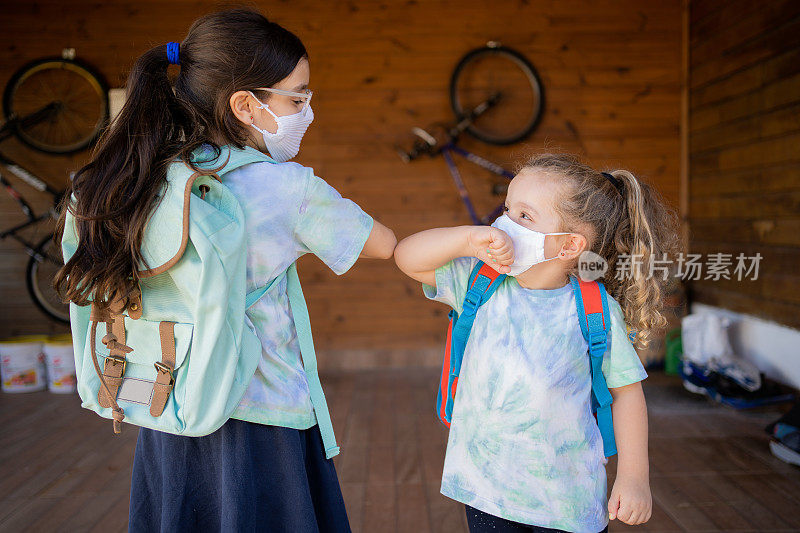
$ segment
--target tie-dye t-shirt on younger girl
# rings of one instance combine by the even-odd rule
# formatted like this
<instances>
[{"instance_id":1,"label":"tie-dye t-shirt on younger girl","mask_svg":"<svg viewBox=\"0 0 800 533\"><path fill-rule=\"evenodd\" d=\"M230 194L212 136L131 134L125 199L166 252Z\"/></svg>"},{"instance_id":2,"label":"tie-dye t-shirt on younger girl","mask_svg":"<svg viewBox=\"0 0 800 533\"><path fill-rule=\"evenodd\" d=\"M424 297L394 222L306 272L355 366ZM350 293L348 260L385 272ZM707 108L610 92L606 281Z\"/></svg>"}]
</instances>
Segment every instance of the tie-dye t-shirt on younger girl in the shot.
<instances>
[{"instance_id":1,"label":"tie-dye t-shirt on younger girl","mask_svg":"<svg viewBox=\"0 0 800 533\"><path fill-rule=\"evenodd\" d=\"M532 290L523 288L510 276L478 311L465 352L454 405L445 460L441 492L446 496L490 514L521 523L576 532L600 532L608 523L605 460L600 432L591 411L591 380L587 345L581 333L571 284L555 290ZM616 301L609 297L611 333L602 368L610 389L641 381L647 376L626 334L622 310ZM470 273L478 259L460 257L436 270L436 287L423 286L426 297L447 304L460 313Z\"/></svg>"}]
</instances>

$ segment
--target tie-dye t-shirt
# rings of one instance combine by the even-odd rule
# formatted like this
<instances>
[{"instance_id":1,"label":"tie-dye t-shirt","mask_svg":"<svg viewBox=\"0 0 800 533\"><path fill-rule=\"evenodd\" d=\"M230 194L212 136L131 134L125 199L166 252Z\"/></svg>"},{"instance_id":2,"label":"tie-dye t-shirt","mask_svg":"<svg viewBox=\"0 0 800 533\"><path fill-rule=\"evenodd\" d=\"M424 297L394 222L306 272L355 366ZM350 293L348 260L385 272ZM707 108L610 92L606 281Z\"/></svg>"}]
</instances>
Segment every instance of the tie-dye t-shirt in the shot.
<instances>
[{"instance_id":1,"label":"tie-dye t-shirt","mask_svg":"<svg viewBox=\"0 0 800 533\"><path fill-rule=\"evenodd\" d=\"M277 279L267 293L247 312L248 324L260 338L262 346L262 358L241 402L234 413L233 418L259 423L301 429L311 428L316 422L288 297L286 269L303 254L313 253L337 274L343 274L355 263L372 229L373 221L357 204L341 196L336 190L314 174L312 169L291 162L278 164L263 162L246 165L223 176L223 182L237 198L243 210L247 231L248 253L246 275L246 290L251 291Z\"/></svg>"},{"instance_id":2,"label":"tie-dye t-shirt","mask_svg":"<svg viewBox=\"0 0 800 533\"><path fill-rule=\"evenodd\" d=\"M479 308L465 351L453 409L441 487L441 494L490 514L521 523L576 532L600 532L608 523L605 463L600 432L591 411L591 385L588 347L581 333L571 284L555 290L533 290L522 288L514 278L509 276L486 303ZM626 334L622 310L616 301L609 299L612 326L609 347L602 366L609 388L619 387L640 381L647 376ZM460 314L470 272L478 260L474 258L459 258L436 270L436 287L422 286L427 297L451 306Z\"/></svg>"}]
</instances>

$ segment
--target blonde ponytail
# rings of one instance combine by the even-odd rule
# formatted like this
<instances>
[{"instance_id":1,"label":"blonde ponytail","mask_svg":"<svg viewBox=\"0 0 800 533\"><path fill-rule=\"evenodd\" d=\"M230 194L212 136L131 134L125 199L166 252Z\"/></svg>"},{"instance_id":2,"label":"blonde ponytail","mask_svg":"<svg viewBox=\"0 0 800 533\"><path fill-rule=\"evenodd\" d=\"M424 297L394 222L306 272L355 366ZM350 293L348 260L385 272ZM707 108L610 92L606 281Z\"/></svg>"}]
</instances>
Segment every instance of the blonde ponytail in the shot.
<instances>
[{"instance_id":1,"label":"blonde ponytail","mask_svg":"<svg viewBox=\"0 0 800 533\"><path fill-rule=\"evenodd\" d=\"M637 338L642 347L648 344L654 330L662 329L668 323L662 313L664 289L669 280L669 275L654 273L652 266L655 261L668 260L677 253L678 237L676 220L655 190L646 183L641 183L630 171L618 170L610 173L623 184L626 217L617 225L614 237L616 253L615 262L618 266L621 258L626 258L630 267L628 274L617 280L616 296L623 309L628 324L638 332Z\"/></svg>"}]
</instances>

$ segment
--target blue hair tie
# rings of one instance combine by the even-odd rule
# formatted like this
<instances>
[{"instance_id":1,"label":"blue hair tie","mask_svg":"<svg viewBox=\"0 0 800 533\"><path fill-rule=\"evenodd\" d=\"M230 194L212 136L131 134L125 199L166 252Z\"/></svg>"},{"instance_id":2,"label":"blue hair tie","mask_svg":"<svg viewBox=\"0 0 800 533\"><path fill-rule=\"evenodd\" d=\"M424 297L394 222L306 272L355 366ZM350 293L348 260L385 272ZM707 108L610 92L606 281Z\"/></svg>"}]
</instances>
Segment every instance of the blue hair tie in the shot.
<instances>
[{"instance_id":1,"label":"blue hair tie","mask_svg":"<svg viewBox=\"0 0 800 533\"><path fill-rule=\"evenodd\" d=\"M180 48L180 42L168 42L166 45L167 58L170 64L180 65L180 56L179 52Z\"/></svg>"}]
</instances>

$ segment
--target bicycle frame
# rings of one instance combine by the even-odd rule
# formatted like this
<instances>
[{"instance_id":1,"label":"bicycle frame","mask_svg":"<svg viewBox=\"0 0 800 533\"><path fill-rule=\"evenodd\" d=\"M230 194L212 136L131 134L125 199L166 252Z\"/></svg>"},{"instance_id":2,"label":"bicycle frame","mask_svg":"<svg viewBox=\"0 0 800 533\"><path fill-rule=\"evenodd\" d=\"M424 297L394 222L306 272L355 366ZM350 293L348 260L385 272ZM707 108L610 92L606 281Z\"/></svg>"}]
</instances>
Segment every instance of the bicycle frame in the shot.
<instances>
[{"instance_id":1,"label":"bicycle frame","mask_svg":"<svg viewBox=\"0 0 800 533\"><path fill-rule=\"evenodd\" d=\"M45 286L51 284L49 267L63 265L60 248L51 231L47 231L44 239L39 242L32 241L21 235L22 231L51 219L58 219L57 209L67 191L55 189L43 180L5 155L0 152L0 184L17 203L28 220L0 232L0 240L11 237L21 244L29 257L25 276L28 292L35 305L45 314L52 319L69 324L69 315L63 301L56 302L48 291L43 290ZM59 110L59 104L51 103L31 114L21 118L13 114L6 123L0 123L0 143L14 134L18 126L28 127L51 118L53 112ZM13 175L32 188L52 196L54 204L44 213L36 214L32 207L6 177ZM46 276L42 279L41 272Z\"/></svg>"},{"instance_id":2,"label":"bicycle frame","mask_svg":"<svg viewBox=\"0 0 800 533\"><path fill-rule=\"evenodd\" d=\"M449 171L458 190L460 196L467 209L471 218L476 225L485 225L501 213L503 208L503 204L498 205L494 210L482 218L478 216L468 191L462 180L460 172L453 158L453 154L456 154L484 169L489 171L496 175L501 176L509 180L513 179L514 174L500 166L484 158L466 150L456 145L454 139L442 145L439 151L444 158L448 166Z\"/></svg>"},{"instance_id":3,"label":"bicycle frame","mask_svg":"<svg viewBox=\"0 0 800 533\"><path fill-rule=\"evenodd\" d=\"M54 207L44 214L36 215L30 205L0 171L0 183L17 203L28 220L22 223L0 232L0 240L11 237L20 242L31 256L38 256L40 252L34 244L17 234L22 230L50 218L56 218L55 206L58 204L63 192L55 189L32 173L0 152L0 165L32 188L52 195L54 199ZM55 107L51 104L28 116L21 119L14 117L4 124L0 125L0 143L11 135L12 128L18 123L29 124L46 119Z\"/></svg>"},{"instance_id":4,"label":"bicycle frame","mask_svg":"<svg viewBox=\"0 0 800 533\"><path fill-rule=\"evenodd\" d=\"M469 113L459 118L457 123L446 128L447 141L439 145L436 138L422 128L416 127L411 130L418 138L410 152L398 148L399 155L407 163L425 154L434 157L440 154L444 157L453 180L472 220L477 225L487 225L502 212L503 207L502 203L483 218L479 217L453 157L454 153L486 170L509 180L513 179L514 174L500 166L457 145L458 138L474 120L499 102L503 96L499 93L494 93L486 100L477 106Z\"/></svg>"}]
</instances>

